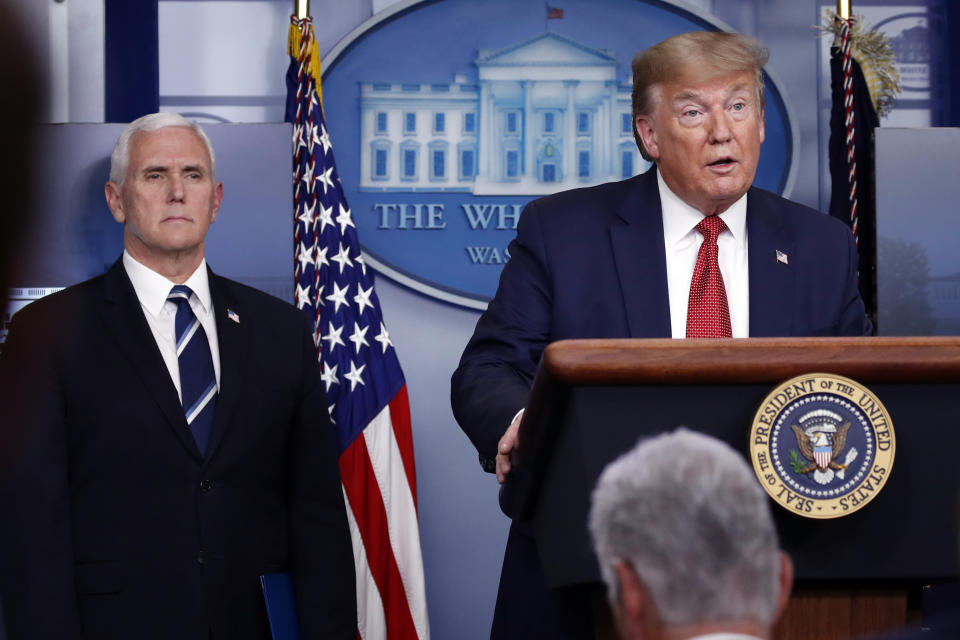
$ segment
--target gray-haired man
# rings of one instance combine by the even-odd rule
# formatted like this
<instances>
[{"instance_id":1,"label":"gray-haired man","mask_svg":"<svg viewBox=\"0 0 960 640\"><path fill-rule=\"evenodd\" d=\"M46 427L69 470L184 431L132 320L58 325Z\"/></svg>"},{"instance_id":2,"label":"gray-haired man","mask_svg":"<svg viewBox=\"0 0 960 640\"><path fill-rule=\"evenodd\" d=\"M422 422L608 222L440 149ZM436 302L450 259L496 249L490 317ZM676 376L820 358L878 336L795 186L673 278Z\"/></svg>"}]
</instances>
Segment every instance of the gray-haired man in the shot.
<instances>
[{"instance_id":1,"label":"gray-haired man","mask_svg":"<svg viewBox=\"0 0 960 640\"><path fill-rule=\"evenodd\" d=\"M617 626L623 639L674 640L707 637L713 640L769 639L773 625L786 604L791 589L793 570L789 557L780 550L767 499L741 455L717 439L681 428L643 441L606 467L593 494L589 525Z\"/></svg>"}]
</instances>

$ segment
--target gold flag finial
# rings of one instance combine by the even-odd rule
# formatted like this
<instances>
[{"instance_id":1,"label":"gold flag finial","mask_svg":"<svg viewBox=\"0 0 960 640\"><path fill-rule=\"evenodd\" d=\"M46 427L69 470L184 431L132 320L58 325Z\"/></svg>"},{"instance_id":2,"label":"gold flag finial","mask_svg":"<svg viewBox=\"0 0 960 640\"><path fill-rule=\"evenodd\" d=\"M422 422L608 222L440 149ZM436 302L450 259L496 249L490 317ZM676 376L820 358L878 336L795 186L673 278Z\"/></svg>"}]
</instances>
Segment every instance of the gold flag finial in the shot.
<instances>
[{"instance_id":1,"label":"gold flag finial","mask_svg":"<svg viewBox=\"0 0 960 640\"><path fill-rule=\"evenodd\" d=\"M852 14L851 0L837 0L837 13L840 18L844 20L849 20Z\"/></svg>"},{"instance_id":2,"label":"gold flag finial","mask_svg":"<svg viewBox=\"0 0 960 640\"><path fill-rule=\"evenodd\" d=\"M310 15L309 10L309 0L295 0L296 9L295 12L298 18L302 20Z\"/></svg>"}]
</instances>

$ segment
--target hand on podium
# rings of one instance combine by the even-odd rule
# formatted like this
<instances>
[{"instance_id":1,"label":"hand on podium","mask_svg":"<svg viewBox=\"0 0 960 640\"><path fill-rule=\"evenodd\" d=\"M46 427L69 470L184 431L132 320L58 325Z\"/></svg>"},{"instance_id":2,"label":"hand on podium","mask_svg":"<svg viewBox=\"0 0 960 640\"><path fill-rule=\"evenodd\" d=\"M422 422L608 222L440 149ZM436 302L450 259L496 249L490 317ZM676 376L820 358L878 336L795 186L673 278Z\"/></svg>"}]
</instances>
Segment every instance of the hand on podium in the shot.
<instances>
[{"instance_id":1,"label":"hand on podium","mask_svg":"<svg viewBox=\"0 0 960 640\"><path fill-rule=\"evenodd\" d=\"M496 473L499 484L503 484L511 468L510 454L516 446L518 442L518 429L523 416L524 410L520 410L516 415L500 440L498 444L498 452L496 458Z\"/></svg>"}]
</instances>

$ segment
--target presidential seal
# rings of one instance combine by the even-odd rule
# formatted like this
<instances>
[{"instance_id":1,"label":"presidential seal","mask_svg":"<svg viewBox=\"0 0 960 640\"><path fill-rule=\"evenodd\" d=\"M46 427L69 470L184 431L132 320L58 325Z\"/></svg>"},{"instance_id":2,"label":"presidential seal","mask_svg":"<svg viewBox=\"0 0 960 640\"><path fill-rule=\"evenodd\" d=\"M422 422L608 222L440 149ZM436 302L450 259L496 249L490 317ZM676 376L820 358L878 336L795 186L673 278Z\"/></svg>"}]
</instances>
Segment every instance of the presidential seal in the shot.
<instances>
[{"instance_id":1,"label":"presidential seal","mask_svg":"<svg viewBox=\"0 0 960 640\"><path fill-rule=\"evenodd\" d=\"M783 383L765 397L754 417L750 435L750 455L755 473L768 494L783 507L801 516L818 519L842 517L861 509L879 493L889 477L895 455L895 436L889 413L877 397L855 381L838 375L816 373L796 377Z\"/></svg>"}]
</instances>

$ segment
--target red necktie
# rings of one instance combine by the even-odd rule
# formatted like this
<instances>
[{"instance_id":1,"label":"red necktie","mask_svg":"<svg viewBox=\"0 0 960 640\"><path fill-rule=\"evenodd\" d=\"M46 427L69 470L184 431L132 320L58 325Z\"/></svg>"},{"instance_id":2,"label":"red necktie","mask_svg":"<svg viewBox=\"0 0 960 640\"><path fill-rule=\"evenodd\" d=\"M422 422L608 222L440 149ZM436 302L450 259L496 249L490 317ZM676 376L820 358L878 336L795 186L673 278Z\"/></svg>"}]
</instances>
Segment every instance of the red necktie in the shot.
<instances>
[{"instance_id":1,"label":"red necktie","mask_svg":"<svg viewBox=\"0 0 960 640\"><path fill-rule=\"evenodd\" d=\"M722 275L719 268L717 239L720 233L728 228L718 215L705 217L696 227L704 238L699 250L691 284L688 304L686 338L728 338L732 336L728 302Z\"/></svg>"}]
</instances>

